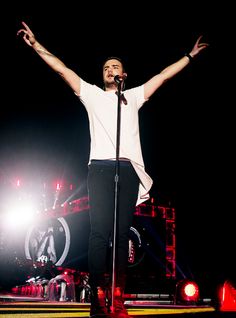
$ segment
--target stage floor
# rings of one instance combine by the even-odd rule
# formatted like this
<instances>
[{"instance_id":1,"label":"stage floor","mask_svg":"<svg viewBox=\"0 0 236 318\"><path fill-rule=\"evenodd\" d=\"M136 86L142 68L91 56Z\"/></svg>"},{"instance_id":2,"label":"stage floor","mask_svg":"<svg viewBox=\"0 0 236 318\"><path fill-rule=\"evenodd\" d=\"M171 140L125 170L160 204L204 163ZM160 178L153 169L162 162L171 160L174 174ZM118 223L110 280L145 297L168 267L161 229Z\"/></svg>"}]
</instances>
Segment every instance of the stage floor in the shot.
<instances>
[{"instance_id":1,"label":"stage floor","mask_svg":"<svg viewBox=\"0 0 236 318\"><path fill-rule=\"evenodd\" d=\"M2 296L0 298L0 318L38 318L81 317L89 317L90 303L66 302L56 302L42 301L28 297L28 298L21 299L8 295ZM166 318L175 315L179 318L186 317L190 317L199 318L197 317L217 318L226 317L231 318L236 317L236 312L219 312L213 307L208 305L198 306L188 306L160 304L154 301L128 301L126 304L128 311L131 316L140 318L144 317L157 318L165 317Z\"/></svg>"}]
</instances>

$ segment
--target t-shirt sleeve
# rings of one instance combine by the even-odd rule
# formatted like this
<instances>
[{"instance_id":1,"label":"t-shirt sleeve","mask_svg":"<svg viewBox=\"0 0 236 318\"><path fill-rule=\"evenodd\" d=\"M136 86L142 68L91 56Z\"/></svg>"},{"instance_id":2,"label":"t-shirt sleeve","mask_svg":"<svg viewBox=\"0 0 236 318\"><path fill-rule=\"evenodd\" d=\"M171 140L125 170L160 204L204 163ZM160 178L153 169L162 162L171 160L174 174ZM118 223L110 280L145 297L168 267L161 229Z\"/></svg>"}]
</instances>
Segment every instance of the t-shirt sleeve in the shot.
<instances>
[{"instance_id":1,"label":"t-shirt sleeve","mask_svg":"<svg viewBox=\"0 0 236 318\"><path fill-rule=\"evenodd\" d=\"M134 94L136 97L137 108L140 109L144 104L147 100L144 97L144 85L142 85L132 89Z\"/></svg>"}]
</instances>

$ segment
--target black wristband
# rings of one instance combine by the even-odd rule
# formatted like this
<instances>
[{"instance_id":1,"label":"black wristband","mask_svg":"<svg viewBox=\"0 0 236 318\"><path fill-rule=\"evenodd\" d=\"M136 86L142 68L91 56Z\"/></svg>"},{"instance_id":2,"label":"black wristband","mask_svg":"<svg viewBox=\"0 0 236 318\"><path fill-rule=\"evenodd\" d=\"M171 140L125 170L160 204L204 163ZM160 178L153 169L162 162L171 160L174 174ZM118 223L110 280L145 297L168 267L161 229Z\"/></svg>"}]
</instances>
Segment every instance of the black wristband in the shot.
<instances>
[{"instance_id":1,"label":"black wristband","mask_svg":"<svg viewBox=\"0 0 236 318\"><path fill-rule=\"evenodd\" d=\"M185 53L185 57L186 55L189 59L191 63L193 61L193 57L189 54L191 53Z\"/></svg>"}]
</instances>

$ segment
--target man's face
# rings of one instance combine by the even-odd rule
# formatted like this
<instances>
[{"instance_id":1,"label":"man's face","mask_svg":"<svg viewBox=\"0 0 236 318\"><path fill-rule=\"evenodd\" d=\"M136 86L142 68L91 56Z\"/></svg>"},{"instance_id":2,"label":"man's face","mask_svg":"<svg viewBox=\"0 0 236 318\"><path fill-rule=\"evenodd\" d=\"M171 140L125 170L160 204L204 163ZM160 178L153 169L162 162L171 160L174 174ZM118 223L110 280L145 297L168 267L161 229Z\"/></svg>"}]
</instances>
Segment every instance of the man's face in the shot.
<instances>
[{"instance_id":1,"label":"man's face","mask_svg":"<svg viewBox=\"0 0 236 318\"><path fill-rule=\"evenodd\" d=\"M116 84L114 80L114 76L123 74L123 67L121 62L115 59L111 59L107 61L106 62L103 67L103 79L105 86L109 86L112 84Z\"/></svg>"}]
</instances>

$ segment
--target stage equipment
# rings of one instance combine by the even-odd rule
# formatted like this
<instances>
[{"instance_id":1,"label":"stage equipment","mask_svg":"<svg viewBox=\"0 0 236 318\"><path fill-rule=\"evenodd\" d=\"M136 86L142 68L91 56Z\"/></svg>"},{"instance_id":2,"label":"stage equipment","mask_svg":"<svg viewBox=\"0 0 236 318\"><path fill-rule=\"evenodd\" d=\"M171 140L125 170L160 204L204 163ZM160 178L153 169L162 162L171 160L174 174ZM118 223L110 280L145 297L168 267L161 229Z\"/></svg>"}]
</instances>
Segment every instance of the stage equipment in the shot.
<instances>
[{"instance_id":1,"label":"stage equipment","mask_svg":"<svg viewBox=\"0 0 236 318\"><path fill-rule=\"evenodd\" d=\"M199 287L197 283L194 281L188 279L184 279L178 282L177 281L176 287L175 302L176 304L189 305L193 305L198 303L200 295Z\"/></svg>"},{"instance_id":2,"label":"stage equipment","mask_svg":"<svg viewBox=\"0 0 236 318\"><path fill-rule=\"evenodd\" d=\"M221 285L218 292L219 306L219 311L226 312L236 312L236 284L234 285L232 281L228 280L227 280L223 283L222 287Z\"/></svg>"}]
</instances>

